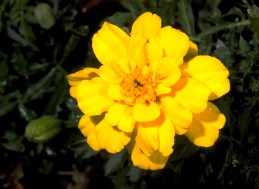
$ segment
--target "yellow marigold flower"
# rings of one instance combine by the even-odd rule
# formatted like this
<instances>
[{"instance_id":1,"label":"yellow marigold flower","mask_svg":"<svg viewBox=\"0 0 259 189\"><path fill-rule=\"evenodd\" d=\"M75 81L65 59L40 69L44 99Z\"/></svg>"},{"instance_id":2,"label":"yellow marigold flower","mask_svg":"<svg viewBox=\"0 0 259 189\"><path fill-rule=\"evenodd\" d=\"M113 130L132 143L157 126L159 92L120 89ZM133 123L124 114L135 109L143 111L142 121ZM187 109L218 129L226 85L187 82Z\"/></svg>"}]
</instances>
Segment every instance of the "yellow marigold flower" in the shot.
<instances>
[{"instance_id":1,"label":"yellow marigold flower","mask_svg":"<svg viewBox=\"0 0 259 189\"><path fill-rule=\"evenodd\" d=\"M129 35L115 25L105 22L100 30L93 36L92 45L95 55L102 65L99 69L87 68L67 76L71 87L70 93L77 101L79 107L84 114L79 123L79 128L87 138L87 143L95 150L105 149L111 153L116 153L125 148L129 151L133 164L141 168L154 170L163 168L173 150L175 134L181 135L185 134L195 145L206 147L213 145L219 136L219 129L225 125L225 116L221 114L218 108L209 101L220 97L229 91L230 86L228 78L229 72L219 60L213 57L204 55L197 55L198 50L196 45L192 42L186 34L169 26L161 27L161 18L155 14L147 12L137 18Z\"/></svg>"}]
</instances>

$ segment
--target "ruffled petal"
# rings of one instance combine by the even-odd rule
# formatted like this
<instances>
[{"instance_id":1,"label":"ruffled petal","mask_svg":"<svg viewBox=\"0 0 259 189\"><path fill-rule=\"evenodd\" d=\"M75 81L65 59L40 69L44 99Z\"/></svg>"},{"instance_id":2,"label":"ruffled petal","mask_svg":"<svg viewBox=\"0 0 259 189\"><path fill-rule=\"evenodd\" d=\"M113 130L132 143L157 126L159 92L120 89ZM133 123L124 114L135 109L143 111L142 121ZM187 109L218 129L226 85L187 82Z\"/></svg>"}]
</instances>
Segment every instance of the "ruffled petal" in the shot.
<instances>
[{"instance_id":1,"label":"ruffled petal","mask_svg":"<svg viewBox=\"0 0 259 189\"><path fill-rule=\"evenodd\" d=\"M184 106L188 108L194 113L199 113L205 110L205 109L207 105L207 101L210 94L210 90L206 84L197 80L191 78L183 77L179 79L179 80L172 88L172 93L169 94Z\"/></svg>"},{"instance_id":2,"label":"ruffled petal","mask_svg":"<svg viewBox=\"0 0 259 189\"><path fill-rule=\"evenodd\" d=\"M151 12L147 12L145 13L144 13L137 18L133 24L131 32L131 35L142 34L142 36L148 39L152 38L161 28L161 18L155 14L149 13Z\"/></svg>"},{"instance_id":3,"label":"ruffled petal","mask_svg":"<svg viewBox=\"0 0 259 189\"><path fill-rule=\"evenodd\" d=\"M99 77L91 80L92 81L85 80L80 83L77 88L77 99L79 108L81 109L83 113L91 116L94 115L99 115L108 110L108 109L113 103L113 99L112 99L107 96L108 86L107 84L103 83L101 79Z\"/></svg>"},{"instance_id":4,"label":"ruffled petal","mask_svg":"<svg viewBox=\"0 0 259 189\"><path fill-rule=\"evenodd\" d=\"M95 54L98 60L103 64L108 64L113 61L119 62L119 60L123 57L127 56L129 37L124 31L115 25L104 22L101 29L95 34L94 35L92 39L92 47Z\"/></svg>"},{"instance_id":5,"label":"ruffled petal","mask_svg":"<svg viewBox=\"0 0 259 189\"><path fill-rule=\"evenodd\" d=\"M95 77L98 77L98 74L99 70L94 68L85 68L85 69L78 71L75 73L68 75L67 77L70 87L71 85L70 91L70 95L74 98L76 99L76 95L77 87L80 82L84 80L89 80Z\"/></svg>"},{"instance_id":6,"label":"ruffled petal","mask_svg":"<svg viewBox=\"0 0 259 189\"><path fill-rule=\"evenodd\" d=\"M96 117L92 117L85 115L80 119L78 126L84 136L87 137L87 142L92 149L96 151L100 150L102 148L99 145L98 141L97 141L95 129L97 124L101 118L103 116Z\"/></svg>"},{"instance_id":7,"label":"ruffled petal","mask_svg":"<svg viewBox=\"0 0 259 189\"><path fill-rule=\"evenodd\" d=\"M132 115L131 107L127 105L119 103L115 103L115 104L111 106L105 116L106 119L110 124L114 126L118 126L118 130L119 129L122 131L129 133L134 129L134 123L135 123L133 118Z\"/></svg>"},{"instance_id":8,"label":"ruffled petal","mask_svg":"<svg viewBox=\"0 0 259 189\"><path fill-rule=\"evenodd\" d=\"M193 121L189 128L185 134L189 140L198 146L208 147L213 145L217 139L219 134L219 129L223 127L225 123L226 120L224 115L220 113L220 112L216 106L209 102L208 101L207 108L202 113L198 114L194 114Z\"/></svg>"},{"instance_id":9,"label":"ruffled petal","mask_svg":"<svg viewBox=\"0 0 259 189\"><path fill-rule=\"evenodd\" d=\"M164 96L160 98L160 102L164 113L169 117L172 122L173 123L176 134L181 135L185 133L189 127L192 122L192 112L187 108L182 105L176 100L173 98L169 96L164 95Z\"/></svg>"},{"instance_id":10,"label":"ruffled petal","mask_svg":"<svg viewBox=\"0 0 259 189\"><path fill-rule=\"evenodd\" d=\"M123 132L119 130L115 127L110 124L104 119L96 126L96 137L99 144L102 149L106 149L108 152L112 153L116 153L122 150L126 144L130 141L130 135Z\"/></svg>"},{"instance_id":11,"label":"ruffled petal","mask_svg":"<svg viewBox=\"0 0 259 189\"><path fill-rule=\"evenodd\" d=\"M135 34L137 35L133 35L130 37L129 46L128 55L133 58L136 63L136 65L140 68L141 68L145 65L146 65L148 61L146 49L147 39L146 39L140 34Z\"/></svg>"},{"instance_id":12,"label":"ruffled petal","mask_svg":"<svg viewBox=\"0 0 259 189\"><path fill-rule=\"evenodd\" d=\"M135 137L136 144L146 156L151 156L159 147L159 138L158 127L150 124L152 123L150 122L146 123L148 124L138 123L137 126L137 130L136 139ZM155 123L158 124L162 124L160 120L158 121L161 123Z\"/></svg>"},{"instance_id":13,"label":"ruffled petal","mask_svg":"<svg viewBox=\"0 0 259 189\"><path fill-rule=\"evenodd\" d=\"M111 65L104 65L99 68L99 75L103 81L104 80L106 83L110 83L115 84L115 83L119 84L121 80L121 77L122 73L120 69L119 67L118 69L118 64L116 63L115 62L113 67L113 63L109 64Z\"/></svg>"},{"instance_id":14,"label":"ruffled petal","mask_svg":"<svg viewBox=\"0 0 259 189\"><path fill-rule=\"evenodd\" d=\"M122 58L119 62L119 65L123 73L130 74L133 72L134 72L135 68L136 68L136 64L134 60L133 59L129 57L124 57L126 58Z\"/></svg>"},{"instance_id":15,"label":"ruffled petal","mask_svg":"<svg viewBox=\"0 0 259 189\"><path fill-rule=\"evenodd\" d=\"M182 65L181 68L183 77L184 76L191 77L206 83L211 90L211 93L209 97L209 100L213 100L218 98L227 93L230 89L230 83L228 78L229 74L229 72L225 66L221 63L221 61L216 58L209 56L204 55L202 56L197 56L192 59L187 63Z\"/></svg>"},{"instance_id":16,"label":"ruffled petal","mask_svg":"<svg viewBox=\"0 0 259 189\"><path fill-rule=\"evenodd\" d=\"M140 122L147 122L152 121L159 117L160 113L160 107L154 102L151 101L147 103L138 103L133 106L132 111L133 117L135 121Z\"/></svg>"},{"instance_id":17,"label":"ruffled petal","mask_svg":"<svg viewBox=\"0 0 259 189\"><path fill-rule=\"evenodd\" d=\"M173 58L177 61L178 64L181 64L183 62L183 58L186 54L189 48L189 39L187 35L179 30L173 28L169 26L166 26L161 29L156 36L151 39L150 40L151 43L155 43L160 45L163 48L164 52L164 56L167 56Z\"/></svg>"},{"instance_id":18,"label":"ruffled petal","mask_svg":"<svg viewBox=\"0 0 259 189\"><path fill-rule=\"evenodd\" d=\"M135 142L130 142L128 149L130 148L131 158L134 165L142 169L145 169L156 170L164 168L168 160L169 156L163 156L161 152L157 151L155 151L151 156L147 156L133 143Z\"/></svg>"},{"instance_id":19,"label":"ruffled petal","mask_svg":"<svg viewBox=\"0 0 259 189\"><path fill-rule=\"evenodd\" d=\"M167 57L164 58L157 62L156 68L153 70L161 77L161 81L164 86L169 87L173 85L178 81L181 76L181 72L175 60L171 58Z\"/></svg>"},{"instance_id":20,"label":"ruffled petal","mask_svg":"<svg viewBox=\"0 0 259 189\"><path fill-rule=\"evenodd\" d=\"M163 156L169 156L173 151L174 139L175 133L173 124L170 120L169 118L162 114L159 118L151 122L147 122L137 123L137 131L135 139L136 143L135 145L147 156L150 156L157 151L161 152Z\"/></svg>"},{"instance_id":21,"label":"ruffled petal","mask_svg":"<svg viewBox=\"0 0 259 189\"><path fill-rule=\"evenodd\" d=\"M168 117L164 115L164 120L162 124L158 129L159 133L159 152L161 152L163 156L169 156L173 151L174 140L175 132L174 126L172 122Z\"/></svg>"}]
</instances>

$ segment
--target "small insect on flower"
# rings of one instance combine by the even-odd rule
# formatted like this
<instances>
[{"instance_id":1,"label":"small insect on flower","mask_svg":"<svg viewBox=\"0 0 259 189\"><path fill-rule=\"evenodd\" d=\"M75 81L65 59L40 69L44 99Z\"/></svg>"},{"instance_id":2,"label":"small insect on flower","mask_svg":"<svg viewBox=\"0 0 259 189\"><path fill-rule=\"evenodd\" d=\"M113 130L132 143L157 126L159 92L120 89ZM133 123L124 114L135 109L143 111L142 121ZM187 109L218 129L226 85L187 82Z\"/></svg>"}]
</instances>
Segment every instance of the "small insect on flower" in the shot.
<instances>
[{"instance_id":1,"label":"small insect on flower","mask_svg":"<svg viewBox=\"0 0 259 189\"><path fill-rule=\"evenodd\" d=\"M225 117L214 104L208 101L216 99L227 93L230 88L227 69L217 58L206 55L198 55L197 45L192 42L186 34L169 26L161 27L161 19L158 15L147 12L139 16L133 24L130 35L115 25L105 22L97 33L92 37L92 47L95 55L102 65L99 69L91 68L86 68L68 76L68 80L71 86L70 93L77 101L79 107L84 114L79 123L79 128L87 138L87 143L95 150L105 149L111 153L117 153L126 148L131 156L133 164L141 168L154 170L164 168L173 149L175 135L185 135L194 145L206 147L212 146L218 138L219 130L225 125Z\"/></svg>"}]
</instances>

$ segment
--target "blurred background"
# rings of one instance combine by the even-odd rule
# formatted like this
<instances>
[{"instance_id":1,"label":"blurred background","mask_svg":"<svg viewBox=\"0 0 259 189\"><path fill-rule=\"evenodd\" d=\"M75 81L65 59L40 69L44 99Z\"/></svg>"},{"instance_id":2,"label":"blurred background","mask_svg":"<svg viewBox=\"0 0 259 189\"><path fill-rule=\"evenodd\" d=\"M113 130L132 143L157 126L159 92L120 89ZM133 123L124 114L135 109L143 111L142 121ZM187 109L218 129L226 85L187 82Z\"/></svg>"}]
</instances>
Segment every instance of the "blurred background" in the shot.
<instances>
[{"instance_id":1,"label":"blurred background","mask_svg":"<svg viewBox=\"0 0 259 189\"><path fill-rule=\"evenodd\" d=\"M179 188L192 187L202 189L233 189L238 188L259 189L259 53L258 49L259 35L259 1L252 0L116 0L0 0L0 188L7 189L43 189L47 188L66 189L134 189ZM78 108L75 100L70 97L68 84L66 76L85 67L99 67L100 65L93 54L91 46L91 38L105 20L129 31L134 20L145 11L150 11L157 14L162 18L163 26L170 25L183 31L199 46L199 54L207 54L218 57L230 71L231 91L227 94L214 102L226 116L227 120L225 127L220 131L220 136L215 145L209 148L200 148L193 145L183 136L176 136L177 143L174 147L174 152L163 170L153 171L140 170L132 165L130 158L125 150L113 156L105 151L96 152L91 150L77 127L80 118L82 114Z\"/></svg>"}]
</instances>

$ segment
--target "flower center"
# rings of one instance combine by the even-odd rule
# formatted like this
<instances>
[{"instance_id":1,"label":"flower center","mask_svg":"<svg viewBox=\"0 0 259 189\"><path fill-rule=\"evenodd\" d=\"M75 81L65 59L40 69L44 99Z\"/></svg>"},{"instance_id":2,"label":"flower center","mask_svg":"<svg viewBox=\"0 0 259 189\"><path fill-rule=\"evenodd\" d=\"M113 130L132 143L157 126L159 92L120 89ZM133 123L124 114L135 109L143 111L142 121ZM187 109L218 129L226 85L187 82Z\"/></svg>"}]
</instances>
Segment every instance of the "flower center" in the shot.
<instances>
[{"instance_id":1,"label":"flower center","mask_svg":"<svg viewBox=\"0 0 259 189\"><path fill-rule=\"evenodd\" d=\"M144 73L138 68L136 68L134 72L132 74L128 74L123 77L121 82L121 86L123 90L124 101L126 104L133 105L137 102L146 103L148 104L151 101L155 101L157 96L155 90L156 87L158 83L157 77L154 77L150 71L149 70Z\"/></svg>"}]
</instances>

